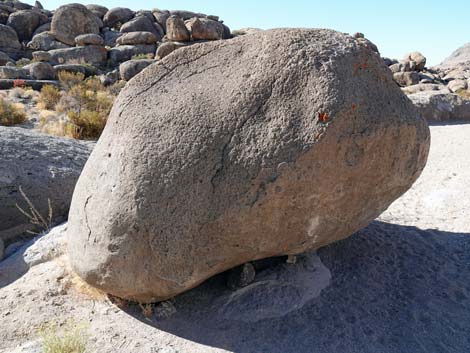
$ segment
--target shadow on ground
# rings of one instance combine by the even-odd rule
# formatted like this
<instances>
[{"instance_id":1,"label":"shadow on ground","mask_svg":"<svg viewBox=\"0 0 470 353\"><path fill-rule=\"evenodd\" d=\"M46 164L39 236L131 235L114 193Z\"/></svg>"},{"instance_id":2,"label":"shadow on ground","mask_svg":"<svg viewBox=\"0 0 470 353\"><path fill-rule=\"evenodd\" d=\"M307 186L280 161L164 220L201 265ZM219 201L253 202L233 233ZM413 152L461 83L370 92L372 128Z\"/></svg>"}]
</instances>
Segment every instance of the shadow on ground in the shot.
<instances>
[{"instance_id":1,"label":"shadow on ground","mask_svg":"<svg viewBox=\"0 0 470 353\"><path fill-rule=\"evenodd\" d=\"M321 277L300 275L296 277L305 280L299 287L291 286L286 289L282 278L277 280L271 276L272 292L252 291L253 297L233 301L241 295L230 291L223 285L223 276L217 276L199 287L176 298L174 302L177 312L168 319L153 317L145 320L137 309L128 309L128 314L159 329L195 342L240 353L267 352L271 353L306 352L321 353L326 352L370 353L387 352L470 352L470 234L452 233L434 230L424 230L376 221L350 238L318 250L321 260L331 273L330 284L323 288L320 294L305 302L305 295L316 288L310 281L325 280L324 271L315 264L307 264L317 256L312 253L300 260L301 266L297 266L298 271L319 272ZM279 306L289 310L278 310Z\"/></svg>"}]
</instances>

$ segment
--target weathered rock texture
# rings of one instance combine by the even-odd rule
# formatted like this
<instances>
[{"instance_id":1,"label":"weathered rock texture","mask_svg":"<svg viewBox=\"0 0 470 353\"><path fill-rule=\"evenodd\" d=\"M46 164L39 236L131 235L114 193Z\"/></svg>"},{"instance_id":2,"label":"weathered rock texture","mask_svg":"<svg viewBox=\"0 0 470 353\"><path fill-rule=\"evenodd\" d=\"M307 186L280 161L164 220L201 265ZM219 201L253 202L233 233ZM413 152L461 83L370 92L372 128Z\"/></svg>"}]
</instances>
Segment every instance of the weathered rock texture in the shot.
<instances>
[{"instance_id":1,"label":"weathered rock texture","mask_svg":"<svg viewBox=\"0 0 470 353\"><path fill-rule=\"evenodd\" d=\"M74 187L82 169L91 151L93 143L54 137L33 132L22 128L0 127L0 239L9 240L19 235L24 231L33 228L28 219L15 207L16 203L28 211L27 203L19 191L19 186L42 215L47 217L48 211L48 197L51 201L54 221L61 221L67 215Z\"/></svg>"},{"instance_id":2,"label":"weathered rock texture","mask_svg":"<svg viewBox=\"0 0 470 353\"><path fill-rule=\"evenodd\" d=\"M365 226L382 212L415 181L425 164L429 147L429 130L392 78L391 73L377 54L351 37L331 30L282 29L262 32L233 39L181 48L135 77L120 94L104 132L85 167L74 192L69 219L68 241L72 266L81 277L91 284L117 296L145 302L165 299L194 287L212 275L252 260L286 254L296 254L343 239Z\"/></svg>"}]
</instances>

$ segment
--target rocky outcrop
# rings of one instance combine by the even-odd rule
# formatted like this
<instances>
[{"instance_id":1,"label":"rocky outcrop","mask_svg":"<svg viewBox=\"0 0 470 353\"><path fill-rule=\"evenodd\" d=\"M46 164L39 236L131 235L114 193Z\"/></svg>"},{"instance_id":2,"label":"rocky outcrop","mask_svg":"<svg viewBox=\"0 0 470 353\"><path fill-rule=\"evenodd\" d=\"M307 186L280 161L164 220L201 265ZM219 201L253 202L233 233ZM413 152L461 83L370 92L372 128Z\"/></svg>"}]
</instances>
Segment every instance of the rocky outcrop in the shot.
<instances>
[{"instance_id":1,"label":"rocky outcrop","mask_svg":"<svg viewBox=\"0 0 470 353\"><path fill-rule=\"evenodd\" d=\"M2 153L0 155L0 214L0 239L10 241L28 229L34 229L29 220L17 209L16 204L28 210L27 202L20 192L20 186L24 193L42 216L47 218L48 212L48 199L50 199L52 208L53 222L62 221L67 215L73 190L83 167L93 147L93 143L49 136L30 131L22 128L0 127L0 145Z\"/></svg>"},{"instance_id":2,"label":"rocky outcrop","mask_svg":"<svg viewBox=\"0 0 470 353\"><path fill-rule=\"evenodd\" d=\"M448 92L443 92L440 90L433 90L431 91L424 91L408 95L411 100L418 109L422 116L426 118L429 121L441 121L465 120L470 121L470 99L465 99L456 94L452 94Z\"/></svg>"},{"instance_id":3,"label":"rocky outcrop","mask_svg":"<svg viewBox=\"0 0 470 353\"><path fill-rule=\"evenodd\" d=\"M452 68L463 65L470 66L470 43L466 43L466 44L456 50L439 65L440 68L447 69Z\"/></svg>"},{"instance_id":4,"label":"rocky outcrop","mask_svg":"<svg viewBox=\"0 0 470 353\"><path fill-rule=\"evenodd\" d=\"M470 80L470 46L466 45L457 50L440 65L430 68L425 67L426 59L420 52L413 52L406 55L402 61L392 60L384 57L384 61L393 73L394 80L401 86L404 93L408 94L420 113L429 121L434 121L469 120L470 94L469 86Z\"/></svg>"},{"instance_id":5,"label":"rocky outcrop","mask_svg":"<svg viewBox=\"0 0 470 353\"><path fill-rule=\"evenodd\" d=\"M415 181L425 164L429 146L428 126L394 82L390 72L376 53L350 36L329 30L280 29L180 49L151 66L128 83L117 99L106 128L81 175L72 199L68 233L69 251L73 269L88 283L116 296L145 302L165 299L192 288L211 276L252 260L281 255L293 255L343 239L365 226L382 212Z\"/></svg>"},{"instance_id":6,"label":"rocky outcrop","mask_svg":"<svg viewBox=\"0 0 470 353\"><path fill-rule=\"evenodd\" d=\"M58 57L57 52L51 52L49 60L42 53L40 62L47 62L52 65L85 65L93 66L92 71L99 75L103 82L108 82L107 77L119 71L119 64L143 55L159 60L178 47L186 46L204 41L232 38L230 30L218 17L182 10L173 11L163 10L140 10L136 12L128 8L118 7L110 9L100 5L89 5L73 4L63 5L53 12L45 10L39 5L34 7L18 2L10 3L3 2L0 6L0 30L0 67L10 62L14 64L18 59L35 57L35 51L46 52L64 49ZM158 55L156 53L158 46L163 46ZM126 67L137 67L134 62ZM95 47L83 49L86 46ZM70 48L77 46L81 49ZM169 42L173 44L164 45Z\"/></svg>"}]
</instances>

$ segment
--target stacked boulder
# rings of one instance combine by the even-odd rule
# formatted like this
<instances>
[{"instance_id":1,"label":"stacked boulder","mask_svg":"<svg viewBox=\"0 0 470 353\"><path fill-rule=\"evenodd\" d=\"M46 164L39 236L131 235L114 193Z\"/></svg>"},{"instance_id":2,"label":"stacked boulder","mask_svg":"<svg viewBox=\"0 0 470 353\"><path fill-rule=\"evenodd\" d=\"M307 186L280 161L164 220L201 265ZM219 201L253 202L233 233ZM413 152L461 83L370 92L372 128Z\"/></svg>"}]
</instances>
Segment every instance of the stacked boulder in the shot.
<instances>
[{"instance_id":1,"label":"stacked boulder","mask_svg":"<svg viewBox=\"0 0 470 353\"><path fill-rule=\"evenodd\" d=\"M440 65L430 68L426 68L426 59L424 55L418 52L413 52L405 55L404 59L400 61L384 58L385 62L393 73L393 77L396 82L413 102L418 109L425 118L431 121L464 120L470 120L470 43L456 50L456 51Z\"/></svg>"},{"instance_id":2,"label":"stacked boulder","mask_svg":"<svg viewBox=\"0 0 470 353\"><path fill-rule=\"evenodd\" d=\"M100 5L89 5L73 4L63 5L53 12L44 10L42 5L38 2L33 6L14 1L0 3L0 80L7 81L18 79L35 81L56 80L58 71L80 72L89 75L102 75L102 82L109 84L120 78L127 81L153 62L162 58L181 47L205 41L227 39L232 37L230 30L218 17L188 11L146 10L135 11L121 7L109 9Z\"/></svg>"}]
</instances>

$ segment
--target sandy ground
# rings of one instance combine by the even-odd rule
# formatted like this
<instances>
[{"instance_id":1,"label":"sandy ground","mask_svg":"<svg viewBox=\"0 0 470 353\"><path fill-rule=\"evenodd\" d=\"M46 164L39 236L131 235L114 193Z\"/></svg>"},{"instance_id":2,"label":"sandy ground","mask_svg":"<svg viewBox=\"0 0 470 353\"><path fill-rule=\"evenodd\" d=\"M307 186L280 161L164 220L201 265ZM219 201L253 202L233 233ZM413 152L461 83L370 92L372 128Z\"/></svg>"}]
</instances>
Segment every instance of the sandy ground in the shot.
<instances>
[{"instance_id":1,"label":"sandy ground","mask_svg":"<svg viewBox=\"0 0 470 353\"><path fill-rule=\"evenodd\" d=\"M446 125L431 125L431 149L427 164L421 176L408 192L392 204L386 212L379 219L390 223L415 226L424 229L428 228L454 232L470 232L470 124L450 124Z\"/></svg>"},{"instance_id":2,"label":"sandy ground","mask_svg":"<svg viewBox=\"0 0 470 353\"><path fill-rule=\"evenodd\" d=\"M177 297L171 302L154 308L146 317L137 305L119 307L106 298L82 285L67 269L67 257L60 254L64 226L0 264L0 353L41 352L41 342L36 331L47 321L62 323L72 320L86 325L89 339L87 352L116 353L238 352L242 353L335 352L361 353L430 352L470 352L470 124L435 126L431 127L432 145L427 167L415 185L370 226L347 239L298 258L297 264L278 263L259 273L254 284L235 292L225 288L223 275L217 276L197 288Z\"/></svg>"}]
</instances>

